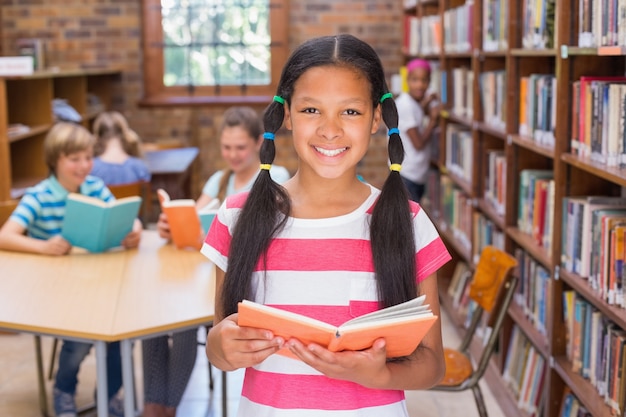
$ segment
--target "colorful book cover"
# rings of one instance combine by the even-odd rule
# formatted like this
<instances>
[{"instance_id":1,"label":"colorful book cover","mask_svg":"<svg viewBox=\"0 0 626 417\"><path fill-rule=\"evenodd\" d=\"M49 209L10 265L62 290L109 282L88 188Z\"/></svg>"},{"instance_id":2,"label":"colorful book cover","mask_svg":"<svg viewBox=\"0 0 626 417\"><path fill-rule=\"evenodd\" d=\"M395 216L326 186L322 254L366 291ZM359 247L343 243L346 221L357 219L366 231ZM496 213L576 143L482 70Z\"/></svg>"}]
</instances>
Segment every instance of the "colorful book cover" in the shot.
<instances>
[{"instance_id":1,"label":"colorful book cover","mask_svg":"<svg viewBox=\"0 0 626 417\"><path fill-rule=\"evenodd\" d=\"M84 248L91 252L98 253L120 246L122 241L132 230L134 222L138 215L142 199L137 196L128 197L108 202L96 198L74 193L70 193L67 200L61 235L73 246Z\"/></svg>"}]
</instances>

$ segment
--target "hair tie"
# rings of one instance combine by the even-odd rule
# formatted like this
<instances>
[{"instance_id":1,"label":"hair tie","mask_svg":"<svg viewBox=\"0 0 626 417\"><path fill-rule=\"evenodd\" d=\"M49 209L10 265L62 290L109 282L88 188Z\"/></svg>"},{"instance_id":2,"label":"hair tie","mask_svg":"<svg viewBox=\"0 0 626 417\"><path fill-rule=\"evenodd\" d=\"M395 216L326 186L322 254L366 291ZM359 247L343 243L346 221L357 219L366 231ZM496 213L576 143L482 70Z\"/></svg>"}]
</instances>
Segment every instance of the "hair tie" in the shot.
<instances>
[{"instance_id":1,"label":"hair tie","mask_svg":"<svg viewBox=\"0 0 626 417\"><path fill-rule=\"evenodd\" d=\"M383 94L382 97L380 99L380 103L382 103L387 99L389 98L393 98L393 94L390 92Z\"/></svg>"},{"instance_id":2,"label":"hair tie","mask_svg":"<svg viewBox=\"0 0 626 417\"><path fill-rule=\"evenodd\" d=\"M273 140L275 139L275 134L271 132L265 132L263 135L263 137L264 139Z\"/></svg>"},{"instance_id":3,"label":"hair tie","mask_svg":"<svg viewBox=\"0 0 626 417\"><path fill-rule=\"evenodd\" d=\"M395 133L399 135L400 133L399 129L397 128L390 128L388 132L388 136L390 136Z\"/></svg>"},{"instance_id":4,"label":"hair tie","mask_svg":"<svg viewBox=\"0 0 626 417\"><path fill-rule=\"evenodd\" d=\"M269 171L271 168L271 164L260 164L260 168L261 170L265 170Z\"/></svg>"},{"instance_id":5,"label":"hair tie","mask_svg":"<svg viewBox=\"0 0 626 417\"><path fill-rule=\"evenodd\" d=\"M390 168L391 171L394 171L399 172L401 169L401 164L391 164L389 168Z\"/></svg>"},{"instance_id":6,"label":"hair tie","mask_svg":"<svg viewBox=\"0 0 626 417\"><path fill-rule=\"evenodd\" d=\"M273 102L274 101L284 105L285 101L282 97L278 96L274 96L273 98Z\"/></svg>"}]
</instances>

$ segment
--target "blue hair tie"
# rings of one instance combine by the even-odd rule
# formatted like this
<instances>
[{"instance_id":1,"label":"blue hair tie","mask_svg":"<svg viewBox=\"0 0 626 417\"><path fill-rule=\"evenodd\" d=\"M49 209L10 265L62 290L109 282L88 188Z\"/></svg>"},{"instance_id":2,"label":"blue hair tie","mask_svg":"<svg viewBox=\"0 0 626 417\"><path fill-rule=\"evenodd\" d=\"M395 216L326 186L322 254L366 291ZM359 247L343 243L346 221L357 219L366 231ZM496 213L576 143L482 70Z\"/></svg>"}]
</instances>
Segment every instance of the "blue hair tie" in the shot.
<instances>
[{"instance_id":1,"label":"blue hair tie","mask_svg":"<svg viewBox=\"0 0 626 417\"><path fill-rule=\"evenodd\" d=\"M395 133L399 135L400 133L399 129L397 128L390 128L388 132L388 136L390 136Z\"/></svg>"},{"instance_id":2,"label":"blue hair tie","mask_svg":"<svg viewBox=\"0 0 626 417\"><path fill-rule=\"evenodd\" d=\"M275 134L271 132L265 132L263 135L263 137L264 139L273 140L275 139Z\"/></svg>"}]
</instances>

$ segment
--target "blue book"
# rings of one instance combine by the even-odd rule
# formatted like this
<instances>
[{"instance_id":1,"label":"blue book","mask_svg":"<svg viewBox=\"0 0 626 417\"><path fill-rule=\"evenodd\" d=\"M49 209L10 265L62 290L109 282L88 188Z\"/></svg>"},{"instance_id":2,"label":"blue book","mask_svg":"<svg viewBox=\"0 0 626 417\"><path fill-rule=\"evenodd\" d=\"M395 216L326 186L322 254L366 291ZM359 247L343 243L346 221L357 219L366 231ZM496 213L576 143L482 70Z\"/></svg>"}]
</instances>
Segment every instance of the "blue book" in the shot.
<instances>
[{"instance_id":1,"label":"blue book","mask_svg":"<svg viewBox=\"0 0 626 417\"><path fill-rule=\"evenodd\" d=\"M97 198L72 193L67 197L66 210L61 234L71 245L83 248L91 252L98 253L120 246L122 241L132 230L134 222L138 215L142 199L138 196L127 197L109 202L105 202Z\"/></svg>"}]
</instances>

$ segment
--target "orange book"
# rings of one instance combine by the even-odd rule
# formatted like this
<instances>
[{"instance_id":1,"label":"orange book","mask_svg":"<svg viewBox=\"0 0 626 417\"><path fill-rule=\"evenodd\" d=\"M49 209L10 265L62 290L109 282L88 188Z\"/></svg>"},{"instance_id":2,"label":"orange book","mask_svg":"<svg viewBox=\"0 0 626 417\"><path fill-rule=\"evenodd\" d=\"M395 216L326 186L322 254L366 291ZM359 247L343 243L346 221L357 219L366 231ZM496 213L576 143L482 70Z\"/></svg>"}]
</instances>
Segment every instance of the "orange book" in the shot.
<instances>
[{"instance_id":1,"label":"orange book","mask_svg":"<svg viewBox=\"0 0 626 417\"><path fill-rule=\"evenodd\" d=\"M335 326L319 320L296 313L246 300L238 304L238 322L239 326L267 329L286 340L296 338L305 344L316 343L334 352L347 350L356 351L369 348L377 338L386 338L387 357L398 357L410 355L416 348L435 322L437 318L424 302L426 296L421 296L403 303L373 312L350 320L339 326ZM289 356L294 356L286 349L282 349L279 353Z\"/></svg>"},{"instance_id":2,"label":"orange book","mask_svg":"<svg viewBox=\"0 0 626 417\"><path fill-rule=\"evenodd\" d=\"M157 193L162 211L166 214L170 228L173 243L178 249L187 248L199 249L202 245L203 237L207 233L211 223L216 214L217 210L213 205L207 207L197 212L195 205L195 201L191 199L181 199L171 200L169 195L164 189L158 189ZM213 201L218 202L218 200Z\"/></svg>"}]
</instances>

